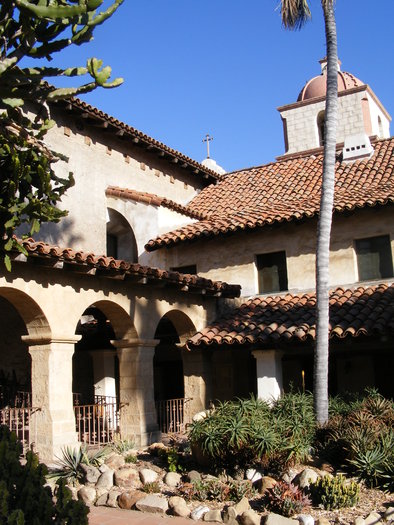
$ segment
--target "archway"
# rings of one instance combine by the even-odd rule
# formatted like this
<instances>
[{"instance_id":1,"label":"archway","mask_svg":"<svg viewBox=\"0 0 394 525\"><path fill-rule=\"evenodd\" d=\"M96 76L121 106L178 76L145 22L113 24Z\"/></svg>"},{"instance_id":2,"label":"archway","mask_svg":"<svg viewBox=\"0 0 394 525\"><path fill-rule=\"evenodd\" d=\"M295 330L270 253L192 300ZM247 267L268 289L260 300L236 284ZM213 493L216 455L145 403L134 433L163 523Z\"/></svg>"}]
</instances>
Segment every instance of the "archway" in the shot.
<instances>
[{"instance_id":1,"label":"archway","mask_svg":"<svg viewBox=\"0 0 394 525\"><path fill-rule=\"evenodd\" d=\"M107 235L107 255L115 258L116 259L123 259L132 262L138 262L138 249L134 233L126 218L114 209L108 208Z\"/></svg>"},{"instance_id":2,"label":"archway","mask_svg":"<svg viewBox=\"0 0 394 525\"><path fill-rule=\"evenodd\" d=\"M119 376L119 361L113 341L119 339L136 338L136 333L130 318L124 310L115 303L108 301L99 301L89 306L83 313L77 325L76 332L81 338L75 346L75 352L73 358L73 388L74 406L77 423L77 429L80 440L94 444L99 443L106 443L112 440L115 433L119 431L119 415L120 399Z\"/></svg>"},{"instance_id":3,"label":"archway","mask_svg":"<svg viewBox=\"0 0 394 525\"><path fill-rule=\"evenodd\" d=\"M164 315L159 322L154 336L159 342L155 349L153 364L154 370L154 391L159 427L163 433L183 431L184 419L185 390L182 351L182 344L193 331L194 326L189 317L182 312L173 310Z\"/></svg>"}]
</instances>

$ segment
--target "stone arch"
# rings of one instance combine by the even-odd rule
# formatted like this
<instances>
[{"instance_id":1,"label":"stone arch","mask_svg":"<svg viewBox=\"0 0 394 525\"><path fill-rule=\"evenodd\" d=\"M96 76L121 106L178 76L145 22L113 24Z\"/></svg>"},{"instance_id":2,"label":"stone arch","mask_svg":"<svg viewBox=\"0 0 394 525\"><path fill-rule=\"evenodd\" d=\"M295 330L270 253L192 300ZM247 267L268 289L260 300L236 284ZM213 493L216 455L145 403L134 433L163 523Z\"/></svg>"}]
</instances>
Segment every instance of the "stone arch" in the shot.
<instances>
[{"instance_id":1,"label":"stone arch","mask_svg":"<svg viewBox=\"0 0 394 525\"><path fill-rule=\"evenodd\" d=\"M119 259L123 259L132 262L138 262L138 248L134 232L130 224L124 216L113 208L108 207L107 210L108 214L107 227L107 255Z\"/></svg>"},{"instance_id":2,"label":"stone arch","mask_svg":"<svg viewBox=\"0 0 394 525\"><path fill-rule=\"evenodd\" d=\"M119 362L114 341L123 340L129 341L137 339L137 332L130 317L124 309L116 303L106 300L100 300L91 304L83 311L76 328L76 332L81 338L76 344L73 359L73 384L74 402L85 404L93 404L97 399L97 395L119 401Z\"/></svg>"},{"instance_id":3,"label":"stone arch","mask_svg":"<svg viewBox=\"0 0 394 525\"><path fill-rule=\"evenodd\" d=\"M27 294L14 288L0 287L0 380L1 404L9 406L26 406L31 403L32 381L32 367L31 356L23 339L29 337L41 342L49 341L50 335L50 330L48 321L38 304Z\"/></svg>"},{"instance_id":4,"label":"stone arch","mask_svg":"<svg viewBox=\"0 0 394 525\"><path fill-rule=\"evenodd\" d=\"M195 329L194 325L190 318L184 313L178 310L172 310L163 315L157 326L155 334L155 339L159 341L155 349L154 362L153 360L154 373L155 400L161 400L183 398L185 393L182 348L184 343L188 337Z\"/></svg>"}]
</instances>

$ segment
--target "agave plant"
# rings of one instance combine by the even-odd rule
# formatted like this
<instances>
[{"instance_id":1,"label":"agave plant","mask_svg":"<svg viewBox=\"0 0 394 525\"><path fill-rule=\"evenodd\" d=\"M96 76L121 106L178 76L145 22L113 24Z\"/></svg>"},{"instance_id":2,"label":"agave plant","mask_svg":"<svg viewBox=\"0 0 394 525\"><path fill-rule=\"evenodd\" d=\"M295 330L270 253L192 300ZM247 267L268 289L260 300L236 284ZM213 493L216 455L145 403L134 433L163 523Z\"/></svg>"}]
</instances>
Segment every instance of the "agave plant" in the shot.
<instances>
[{"instance_id":1,"label":"agave plant","mask_svg":"<svg viewBox=\"0 0 394 525\"><path fill-rule=\"evenodd\" d=\"M82 464L95 466L98 467L103 463L108 451L106 447L101 448L95 451L89 450L86 445L82 444L79 448L74 448L67 446L62 448L62 457L57 457L57 464L55 469L50 473L50 477L61 478L66 479L68 484L76 484L82 478L83 474L80 468Z\"/></svg>"}]
</instances>

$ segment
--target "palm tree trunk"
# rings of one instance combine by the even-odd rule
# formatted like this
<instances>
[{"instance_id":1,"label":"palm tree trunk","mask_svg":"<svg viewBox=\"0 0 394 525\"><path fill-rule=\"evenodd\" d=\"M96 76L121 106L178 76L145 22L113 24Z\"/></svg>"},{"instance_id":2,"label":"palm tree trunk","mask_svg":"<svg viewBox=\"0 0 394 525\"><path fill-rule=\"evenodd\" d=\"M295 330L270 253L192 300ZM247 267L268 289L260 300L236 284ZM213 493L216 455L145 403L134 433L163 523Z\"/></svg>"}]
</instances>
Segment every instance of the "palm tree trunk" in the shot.
<instances>
[{"instance_id":1,"label":"palm tree trunk","mask_svg":"<svg viewBox=\"0 0 394 525\"><path fill-rule=\"evenodd\" d=\"M329 254L335 179L336 141L338 90L338 76L337 72L338 64L336 26L334 13L333 0L321 0L324 15L327 52L327 88L325 118L324 151L321 197L317 236L316 263L316 294L317 300L316 311L317 315L316 326L316 340L314 364L314 405L317 423L324 424L328 419L328 374L329 352Z\"/></svg>"}]
</instances>

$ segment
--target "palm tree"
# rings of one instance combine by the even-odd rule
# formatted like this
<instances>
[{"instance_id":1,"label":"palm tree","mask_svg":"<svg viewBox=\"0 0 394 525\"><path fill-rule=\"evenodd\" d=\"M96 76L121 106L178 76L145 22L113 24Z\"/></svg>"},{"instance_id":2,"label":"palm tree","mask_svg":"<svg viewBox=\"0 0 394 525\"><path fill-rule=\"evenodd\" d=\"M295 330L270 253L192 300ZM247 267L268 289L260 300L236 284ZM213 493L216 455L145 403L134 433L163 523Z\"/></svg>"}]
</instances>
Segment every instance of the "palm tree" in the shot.
<instances>
[{"instance_id":1,"label":"palm tree","mask_svg":"<svg viewBox=\"0 0 394 525\"><path fill-rule=\"evenodd\" d=\"M314 402L316 421L321 424L328 420L328 367L329 345L329 252L335 180L336 135L337 119L338 81L337 69L338 63L336 27L333 0L321 0L325 24L327 59L327 87L324 132L324 150L320 208L317 232L316 263L316 338L314 364ZM300 29L311 15L307 0L281 0L281 16L284 27L290 29Z\"/></svg>"}]
</instances>

